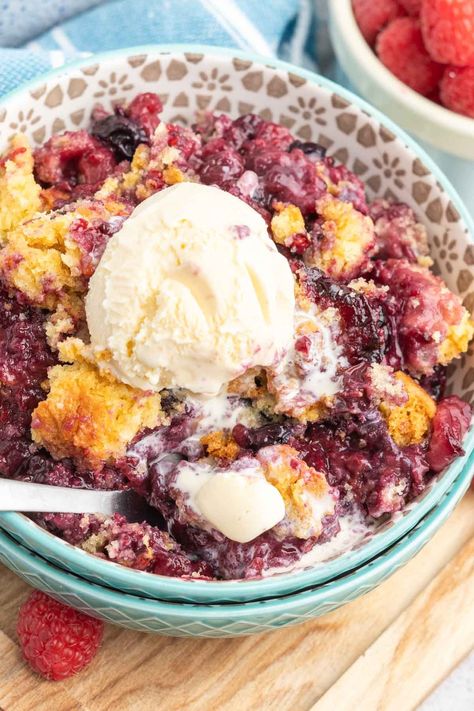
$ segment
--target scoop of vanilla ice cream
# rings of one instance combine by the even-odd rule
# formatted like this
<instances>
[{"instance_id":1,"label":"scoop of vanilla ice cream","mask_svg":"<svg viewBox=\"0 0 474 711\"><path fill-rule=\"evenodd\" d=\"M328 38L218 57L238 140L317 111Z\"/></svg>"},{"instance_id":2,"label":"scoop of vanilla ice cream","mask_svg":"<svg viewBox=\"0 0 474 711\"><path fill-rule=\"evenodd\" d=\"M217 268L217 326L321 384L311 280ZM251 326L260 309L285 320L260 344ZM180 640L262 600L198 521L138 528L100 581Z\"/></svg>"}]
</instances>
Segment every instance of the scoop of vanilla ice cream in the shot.
<instances>
[{"instance_id":1,"label":"scoop of vanilla ice cream","mask_svg":"<svg viewBox=\"0 0 474 711\"><path fill-rule=\"evenodd\" d=\"M272 528L285 517L285 504L278 490L263 478L228 475L226 472L217 474L204 484L198 494L196 499L203 516L218 530L231 540L246 543Z\"/></svg>"},{"instance_id":2,"label":"scoop of vanilla ice cream","mask_svg":"<svg viewBox=\"0 0 474 711\"><path fill-rule=\"evenodd\" d=\"M285 516L285 503L278 489L266 480L261 467L257 461L240 460L240 467L224 469L220 469L206 462L182 462L178 467L178 474L175 487L186 496L186 504L198 515L231 540L243 543L247 543L278 524Z\"/></svg>"},{"instance_id":3,"label":"scoop of vanilla ice cream","mask_svg":"<svg viewBox=\"0 0 474 711\"><path fill-rule=\"evenodd\" d=\"M195 183L180 183L153 195L138 206L120 230L109 241L95 273L91 279L86 302L86 312L92 347L99 354L107 353L107 358L98 359L99 364L125 383L141 389L157 391L163 388L184 388L199 394L214 395L228 382L249 367L272 365L284 354L292 339L294 308L294 282L287 260L279 254L268 234L265 222L257 212L238 198L218 188Z\"/></svg>"}]
</instances>

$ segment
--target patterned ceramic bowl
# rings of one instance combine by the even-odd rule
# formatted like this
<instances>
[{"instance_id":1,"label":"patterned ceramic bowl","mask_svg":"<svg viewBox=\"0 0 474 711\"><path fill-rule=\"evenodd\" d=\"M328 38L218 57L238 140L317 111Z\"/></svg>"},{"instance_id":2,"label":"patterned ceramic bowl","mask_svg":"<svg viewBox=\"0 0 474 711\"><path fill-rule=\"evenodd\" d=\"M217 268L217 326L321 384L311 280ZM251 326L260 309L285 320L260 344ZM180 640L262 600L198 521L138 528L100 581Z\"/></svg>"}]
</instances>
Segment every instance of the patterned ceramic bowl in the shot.
<instances>
[{"instance_id":1,"label":"patterned ceramic bowl","mask_svg":"<svg viewBox=\"0 0 474 711\"><path fill-rule=\"evenodd\" d=\"M385 580L418 553L444 522L467 489L471 478L470 467L466 467L435 508L420 521L414 529L399 542L375 559L351 573L325 584L283 597L244 603L204 605L166 602L135 596L95 584L57 567L20 545L4 532L0 532L0 561L31 585L76 608L109 622L140 631L154 632L170 636L215 637L231 637L254 634L304 622L330 612L370 591Z\"/></svg>"},{"instance_id":2,"label":"patterned ceramic bowl","mask_svg":"<svg viewBox=\"0 0 474 711\"><path fill-rule=\"evenodd\" d=\"M165 120L190 123L198 110L216 110L236 115L250 111L288 126L300 139L317 141L327 147L330 155L345 163L363 179L371 196L385 196L408 202L430 233L432 254L438 270L452 290L460 294L467 308L474 309L474 247L470 233L474 233L472 222L459 198L445 177L417 144L379 112L350 93L325 79L282 62L265 60L232 51L206 47L172 47L143 47L103 54L51 73L11 94L0 105L1 141L5 143L10 134L22 129L36 145L54 132L86 126L91 107L99 100L109 108L115 101L130 98L140 91L158 91L165 104ZM99 584L158 599L200 603L244 601L283 595L321 583L354 569L400 540L439 502L464 467L466 458L461 458L434 480L421 497L395 518L381 525L377 532L343 555L312 568L253 581L186 581L130 570L92 556L56 538L19 514L0 515L0 525L23 544L58 565ZM474 355L472 351L458 362L450 377L449 388L469 401L474 397ZM474 435L472 431L464 442L467 454L474 448Z\"/></svg>"}]
</instances>

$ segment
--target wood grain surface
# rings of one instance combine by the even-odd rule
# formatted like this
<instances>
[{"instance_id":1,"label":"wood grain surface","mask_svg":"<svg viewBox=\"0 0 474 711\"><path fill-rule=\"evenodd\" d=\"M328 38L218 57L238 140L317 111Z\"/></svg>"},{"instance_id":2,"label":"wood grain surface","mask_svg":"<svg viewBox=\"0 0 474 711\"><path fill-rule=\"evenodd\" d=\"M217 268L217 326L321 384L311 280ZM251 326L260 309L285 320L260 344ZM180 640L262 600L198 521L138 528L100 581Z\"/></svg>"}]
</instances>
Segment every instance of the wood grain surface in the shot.
<instances>
[{"instance_id":1,"label":"wood grain surface","mask_svg":"<svg viewBox=\"0 0 474 711\"><path fill-rule=\"evenodd\" d=\"M355 708L365 708L395 711L416 707L432 689L437 680L445 675L447 669L455 667L471 649L474 641L474 615L472 611L474 599L474 536L415 600L338 680L313 707L310 711L331 711L342 708L349 695Z\"/></svg>"},{"instance_id":2,"label":"wood grain surface","mask_svg":"<svg viewBox=\"0 0 474 711\"><path fill-rule=\"evenodd\" d=\"M41 680L24 665L15 638L16 613L30 589L8 570L0 566L0 711L291 711L351 711L364 705L364 711L411 711L430 690L441 681L468 649L473 640L472 602L474 579L472 564L474 545L474 494L471 490L436 536L410 563L371 593L326 616L300 626L253 637L224 640L176 639L138 633L111 626L107 626L104 644L90 668L68 682L50 683Z\"/></svg>"}]
</instances>

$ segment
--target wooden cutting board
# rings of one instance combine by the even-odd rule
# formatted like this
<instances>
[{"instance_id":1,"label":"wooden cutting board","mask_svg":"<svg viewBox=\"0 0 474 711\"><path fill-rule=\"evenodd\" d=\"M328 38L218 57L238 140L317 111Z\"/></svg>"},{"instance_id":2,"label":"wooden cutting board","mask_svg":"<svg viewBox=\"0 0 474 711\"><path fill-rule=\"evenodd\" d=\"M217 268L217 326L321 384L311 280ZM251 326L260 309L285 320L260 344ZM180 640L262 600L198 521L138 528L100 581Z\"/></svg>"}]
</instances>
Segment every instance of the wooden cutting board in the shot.
<instances>
[{"instance_id":1,"label":"wooden cutting board","mask_svg":"<svg viewBox=\"0 0 474 711\"><path fill-rule=\"evenodd\" d=\"M472 648L474 641L474 491L470 491L432 541L404 568L370 594L326 616L303 625L253 637L224 640L175 639L137 633L108 625L104 643L91 668L65 683L49 683L39 679L24 665L14 636L17 609L28 594L30 588L5 568L0 566L0 711L309 711L352 711L363 707L365 711L411 711L451 670Z\"/></svg>"}]
</instances>

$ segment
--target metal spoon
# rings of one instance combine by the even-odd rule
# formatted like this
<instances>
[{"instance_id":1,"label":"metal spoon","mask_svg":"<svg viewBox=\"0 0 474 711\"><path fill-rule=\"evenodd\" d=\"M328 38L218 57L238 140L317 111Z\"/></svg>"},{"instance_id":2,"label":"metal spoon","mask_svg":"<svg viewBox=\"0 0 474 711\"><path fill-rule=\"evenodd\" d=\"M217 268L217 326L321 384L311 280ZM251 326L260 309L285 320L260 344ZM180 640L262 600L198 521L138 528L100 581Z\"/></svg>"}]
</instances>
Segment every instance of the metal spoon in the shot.
<instances>
[{"instance_id":1,"label":"metal spoon","mask_svg":"<svg viewBox=\"0 0 474 711\"><path fill-rule=\"evenodd\" d=\"M0 479L0 512L12 511L46 513L98 513L108 515L116 513L124 515L129 522L142 522L157 523L160 516L157 510L147 504L146 500L132 490L118 491L89 490L55 486L5 479ZM174 465L183 457L172 454L164 456L160 461L166 460L166 464Z\"/></svg>"}]
</instances>

